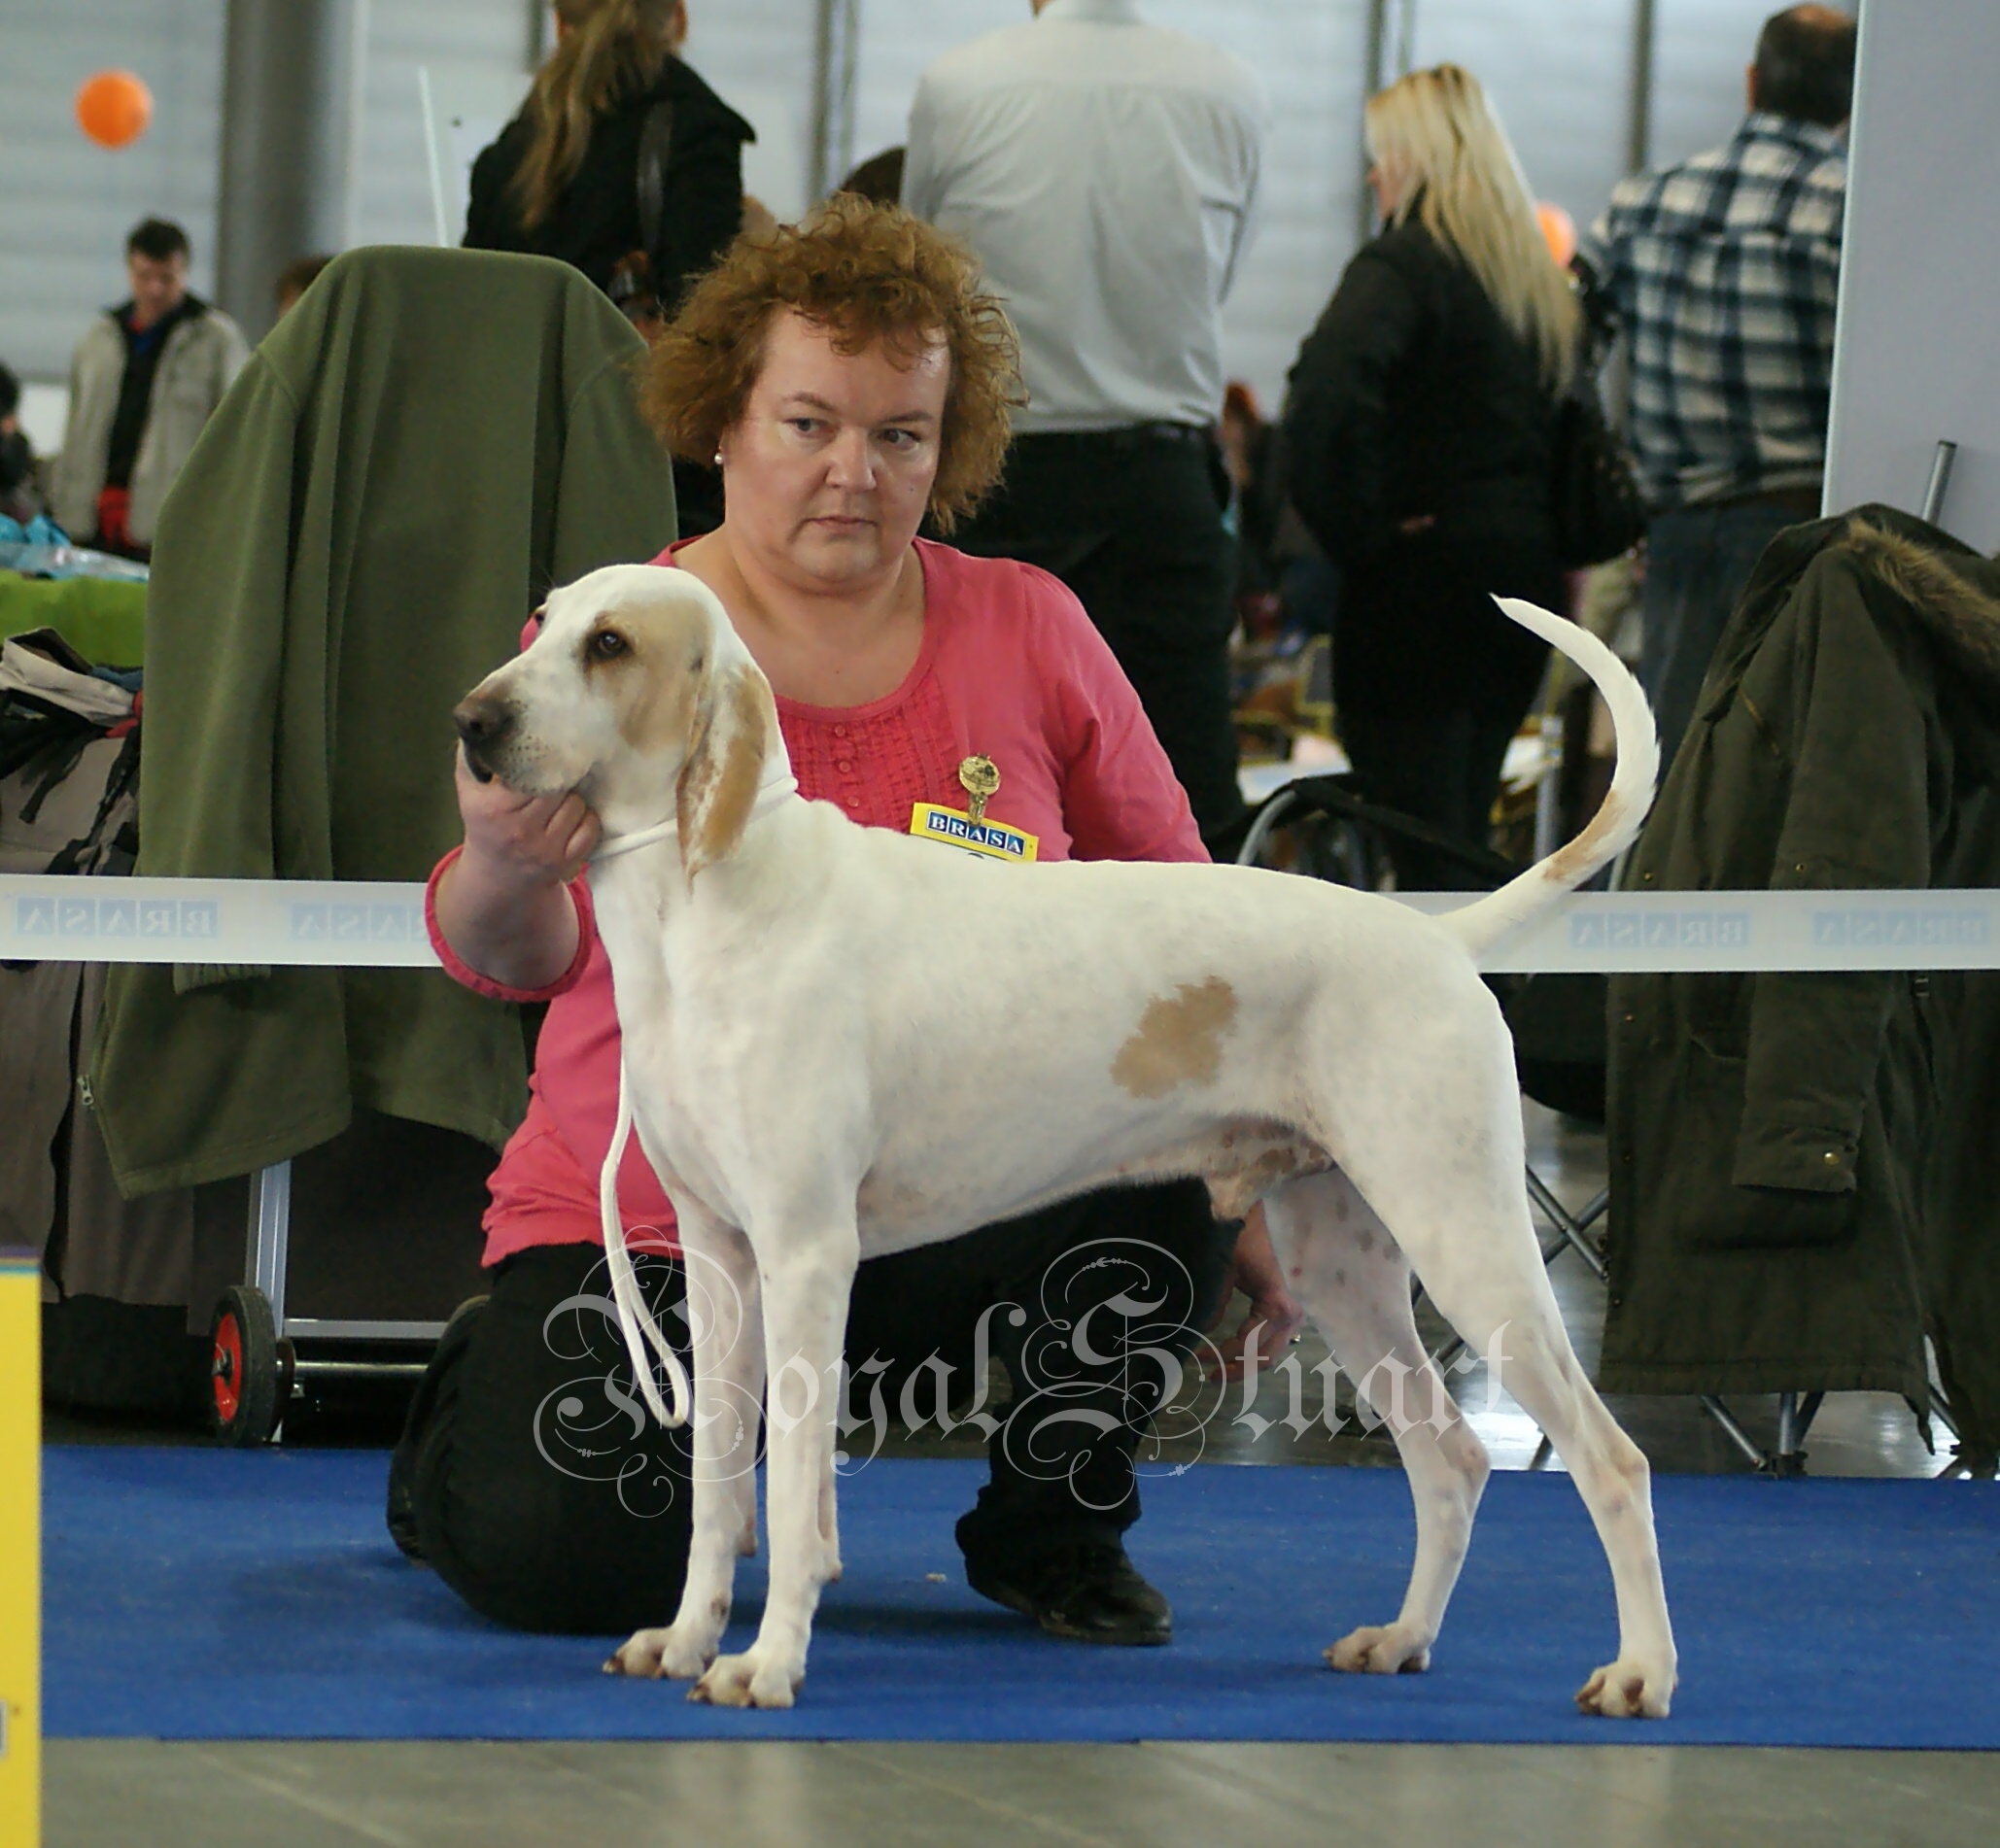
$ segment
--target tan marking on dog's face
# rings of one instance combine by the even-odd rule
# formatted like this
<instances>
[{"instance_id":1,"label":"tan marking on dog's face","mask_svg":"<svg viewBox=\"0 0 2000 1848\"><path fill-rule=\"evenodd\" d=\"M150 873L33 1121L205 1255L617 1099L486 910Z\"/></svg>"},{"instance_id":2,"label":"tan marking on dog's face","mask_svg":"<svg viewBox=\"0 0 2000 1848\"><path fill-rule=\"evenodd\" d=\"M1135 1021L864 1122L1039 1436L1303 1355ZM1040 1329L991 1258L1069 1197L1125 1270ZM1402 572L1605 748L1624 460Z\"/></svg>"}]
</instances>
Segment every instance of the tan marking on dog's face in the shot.
<instances>
[{"instance_id":1,"label":"tan marking on dog's face","mask_svg":"<svg viewBox=\"0 0 2000 1848\"><path fill-rule=\"evenodd\" d=\"M1157 1098L1184 1084L1211 1082L1219 1072L1224 1042L1239 1010L1233 987L1221 977L1213 976L1198 984L1182 983L1172 997L1157 997L1149 1003L1136 1029L1119 1050L1110 1068L1114 1081L1136 1098Z\"/></svg>"},{"instance_id":2,"label":"tan marking on dog's face","mask_svg":"<svg viewBox=\"0 0 2000 1848\"><path fill-rule=\"evenodd\" d=\"M645 758L689 750L709 649L708 626L701 609L679 599L649 602L627 601L600 611L577 643L577 664L589 689L607 702L620 736L632 750Z\"/></svg>"}]
</instances>

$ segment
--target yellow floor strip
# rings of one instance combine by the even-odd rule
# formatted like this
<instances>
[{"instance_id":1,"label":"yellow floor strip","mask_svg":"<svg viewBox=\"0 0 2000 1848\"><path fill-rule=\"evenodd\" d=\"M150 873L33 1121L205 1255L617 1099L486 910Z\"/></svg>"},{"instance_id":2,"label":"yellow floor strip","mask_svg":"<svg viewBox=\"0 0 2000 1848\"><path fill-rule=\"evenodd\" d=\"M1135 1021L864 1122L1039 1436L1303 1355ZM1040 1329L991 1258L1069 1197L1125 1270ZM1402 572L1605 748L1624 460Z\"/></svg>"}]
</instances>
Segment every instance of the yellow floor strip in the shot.
<instances>
[{"instance_id":1,"label":"yellow floor strip","mask_svg":"<svg viewBox=\"0 0 2000 1848\"><path fill-rule=\"evenodd\" d=\"M31 1253L0 1251L0 1848L34 1848L40 1837L40 1265Z\"/></svg>"}]
</instances>

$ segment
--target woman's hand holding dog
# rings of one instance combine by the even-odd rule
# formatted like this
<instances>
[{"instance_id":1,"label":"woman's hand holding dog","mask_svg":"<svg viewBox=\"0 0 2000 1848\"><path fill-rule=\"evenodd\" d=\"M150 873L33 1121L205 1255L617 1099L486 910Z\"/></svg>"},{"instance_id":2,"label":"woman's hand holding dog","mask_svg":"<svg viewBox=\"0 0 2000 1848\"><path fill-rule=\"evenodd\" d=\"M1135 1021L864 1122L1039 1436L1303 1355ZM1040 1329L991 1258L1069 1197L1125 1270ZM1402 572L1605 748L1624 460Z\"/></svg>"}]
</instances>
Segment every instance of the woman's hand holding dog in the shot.
<instances>
[{"instance_id":1,"label":"woman's hand holding dog","mask_svg":"<svg viewBox=\"0 0 2000 1848\"><path fill-rule=\"evenodd\" d=\"M535 989L554 983L568 970L576 953L579 925L566 885L580 873L601 834L598 818L578 795L525 797L495 778L481 781L470 770L462 748L456 762L456 790L466 834L464 849L438 881L435 903L438 924L453 951L476 972L507 986Z\"/></svg>"}]
</instances>

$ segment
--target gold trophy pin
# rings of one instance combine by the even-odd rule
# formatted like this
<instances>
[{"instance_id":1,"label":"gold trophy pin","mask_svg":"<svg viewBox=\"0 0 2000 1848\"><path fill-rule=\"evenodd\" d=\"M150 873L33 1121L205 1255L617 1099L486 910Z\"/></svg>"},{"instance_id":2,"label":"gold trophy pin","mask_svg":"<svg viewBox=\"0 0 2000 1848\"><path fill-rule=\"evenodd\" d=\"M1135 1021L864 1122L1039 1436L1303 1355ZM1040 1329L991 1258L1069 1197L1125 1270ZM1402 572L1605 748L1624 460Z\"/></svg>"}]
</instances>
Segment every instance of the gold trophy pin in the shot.
<instances>
[{"instance_id":1,"label":"gold trophy pin","mask_svg":"<svg viewBox=\"0 0 2000 1848\"><path fill-rule=\"evenodd\" d=\"M999 788L1001 781L1000 772L991 759L981 753L966 757L958 767L957 778L969 797L969 820L975 824L982 823L986 804Z\"/></svg>"}]
</instances>

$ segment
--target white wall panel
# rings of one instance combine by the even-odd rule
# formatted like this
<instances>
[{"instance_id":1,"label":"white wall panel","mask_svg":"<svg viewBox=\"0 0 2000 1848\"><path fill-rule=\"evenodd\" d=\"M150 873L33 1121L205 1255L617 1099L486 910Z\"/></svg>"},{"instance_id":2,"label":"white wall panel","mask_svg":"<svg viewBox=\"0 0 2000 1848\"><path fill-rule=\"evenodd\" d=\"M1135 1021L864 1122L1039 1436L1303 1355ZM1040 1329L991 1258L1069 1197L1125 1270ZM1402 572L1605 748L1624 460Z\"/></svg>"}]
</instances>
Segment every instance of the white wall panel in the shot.
<instances>
[{"instance_id":1,"label":"white wall panel","mask_svg":"<svg viewBox=\"0 0 2000 1848\"><path fill-rule=\"evenodd\" d=\"M466 179L470 167L450 159L451 120L456 116L482 141L482 127L497 132L524 97L530 81L536 21L527 0L373 0L368 11L365 104L356 243L431 243L437 242L418 72L428 71L439 136L448 243L463 235Z\"/></svg>"},{"instance_id":2,"label":"white wall panel","mask_svg":"<svg viewBox=\"0 0 2000 1848\"><path fill-rule=\"evenodd\" d=\"M1757 35L1765 19L1777 9L1775 0L1658 0L1653 69L1654 86L1646 165L1669 165L1728 141L1745 112L1745 71L1753 56Z\"/></svg>"},{"instance_id":3,"label":"white wall panel","mask_svg":"<svg viewBox=\"0 0 2000 1848\"><path fill-rule=\"evenodd\" d=\"M140 218L155 214L181 222L191 236L193 287L205 294L213 286L224 0L0 0L0 358L25 379L66 379L70 354L91 314L124 296L123 236ZM154 92L155 112L149 132L123 151L105 151L87 141L74 120L74 93L86 77L108 67L132 69Z\"/></svg>"},{"instance_id":4,"label":"white wall panel","mask_svg":"<svg viewBox=\"0 0 2000 1848\"><path fill-rule=\"evenodd\" d=\"M1994 173L2000 169L2000 121L1991 105L1992 74L2000 65L2000 8L1988 0L1870 0L1861 32L1853 159L1847 204L1825 504L1832 511L1874 500L1920 512L1941 439L1958 446L1937 523L1983 553L2000 543L2000 351L1991 334L1992 304L2000 291L2000 244L1980 227L1989 222Z\"/></svg>"},{"instance_id":5,"label":"white wall panel","mask_svg":"<svg viewBox=\"0 0 2000 1848\"><path fill-rule=\"evenodd\" d=\"M1598 215L1625 167L1631 74L1635 44L1635 0L1419 0L1413 60L1422 67L1447 61L1461 64L1480 80L1497 107L1536 197L1560 205L1584 227Z\"/></svg>"},{"instance_id":6,"label":"white wall panel","mask_svg":"<svg viewBox=\"0 0 2000 1848\"><path fill-rule=\"evenodd\" d=\"M691 34L684 51L688 61L757 130L758 144L744 150L745 186L781 219L795 218L808 204L816 8L811 0L690 0Z\"/></svg>"}]
</instances>

